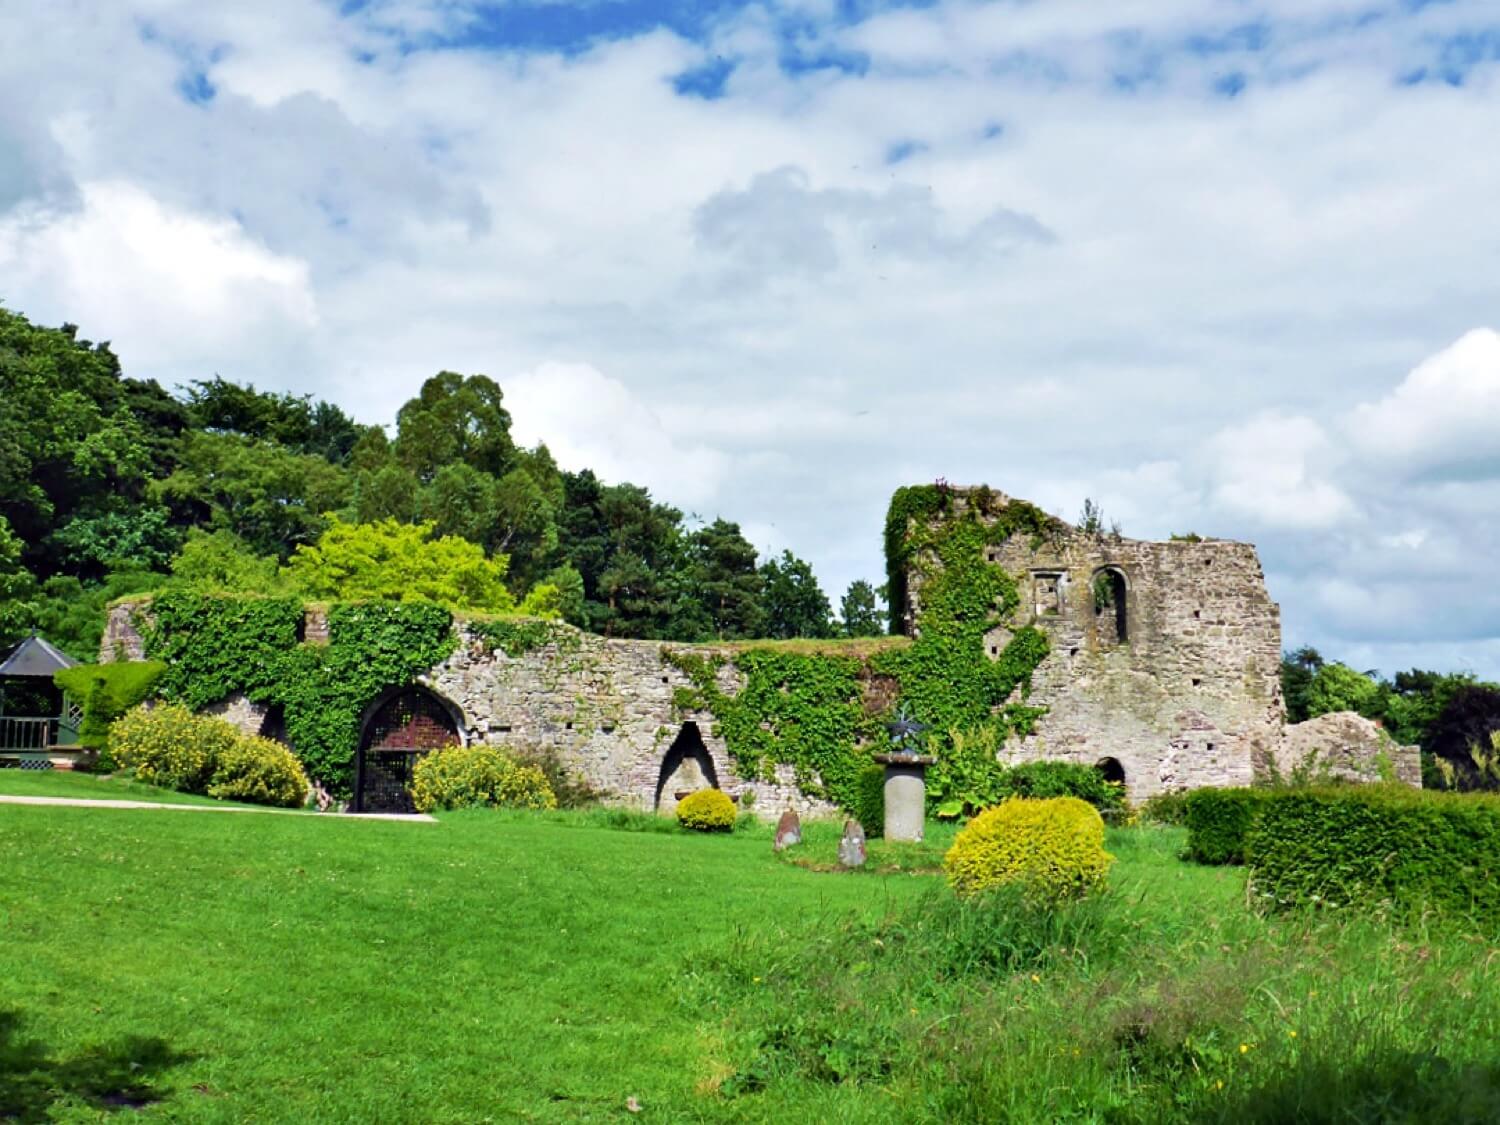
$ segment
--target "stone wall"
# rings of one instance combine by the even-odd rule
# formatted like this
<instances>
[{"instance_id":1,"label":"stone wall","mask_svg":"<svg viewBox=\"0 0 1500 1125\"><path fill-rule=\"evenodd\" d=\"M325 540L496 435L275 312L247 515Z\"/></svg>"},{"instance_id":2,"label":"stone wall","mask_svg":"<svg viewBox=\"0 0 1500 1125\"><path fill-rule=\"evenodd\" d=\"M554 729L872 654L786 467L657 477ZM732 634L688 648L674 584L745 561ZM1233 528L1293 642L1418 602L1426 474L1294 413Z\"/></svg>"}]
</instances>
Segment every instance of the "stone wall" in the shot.
<instances>
[{"instance_id":1,"label":"stone wall","mask_svg":"<svg viewBox=\"0 0 1500 1125\"><path fill-rule=\"evenodd\" d=\"M706 780L689 760L675 777L661 777L666 756L686 724L695 723L720 787L741 799L752 792L754 806L770 812L792 807L805 814L833 813L833 806L800 793L787 766L778 769L775 782L740 777L709 712L678 709L673 694L692 685L684 674L663 659L663 642L609 639L555 625L551 642L515 658L491 649L481 636L460 626L460 643L455 653L420 681L458 707L464 717L466 739L516 750L553 750L572 773L620 802L644 808L655 807L660 785L662 810L674 807L674 793L702 786ZM738 674L728 665L720 674L721 687L731 694L739 689ZM713 650L693 645L696 655L711 655Z\"/></svg>"},{"instance_id":2,"label":"stone wall","mask_svg":"<svg viewBox=\"0 0 1500 1125\"><path fill-rule=\"evenodd\" d=\"M1048 635L1051 652L1036 671L1028 702L1048 709L1032 735L1007 748L1008 760L1063 759L1094 765L1112 757L1122 766L1130 798L1137 801L1163 791L1211 785L1245 785L1266 769L1281 742L1284 720L1279 675L1281 638L1278 607L1270 600L1254 546L1223 540L1149 542L1083 532L1060 522L1055 534L1035 539L1025 532L987 550L987 560L1016 578L1022 602L1008 628L996 628L985 640L990 659L1002 653L1013 628L1034 624ZM1095 580L1102 575L1112 589L1123 589L1123 607L1096 605ZM908 577L907 621L915 621L920 607L921 574L914 568ZM964 511L962 490L955 508Z\"/></svg>"},{"instance_id":3,"label":"stone wall","mask_svg":"<svg viewBox=\"0 0 1500 1125\"><path fill-rule=\"evenodd\" d=\"M1420 789L1422 782L1420 748L1400 745L1379 724L1356 713L1344 711L1327 714L1301 723L1289 725L1275 760L1276 773L1286 780L1313 780L1335 779L1363 782L1395 780Z\"/></svg>"}]
</instances>

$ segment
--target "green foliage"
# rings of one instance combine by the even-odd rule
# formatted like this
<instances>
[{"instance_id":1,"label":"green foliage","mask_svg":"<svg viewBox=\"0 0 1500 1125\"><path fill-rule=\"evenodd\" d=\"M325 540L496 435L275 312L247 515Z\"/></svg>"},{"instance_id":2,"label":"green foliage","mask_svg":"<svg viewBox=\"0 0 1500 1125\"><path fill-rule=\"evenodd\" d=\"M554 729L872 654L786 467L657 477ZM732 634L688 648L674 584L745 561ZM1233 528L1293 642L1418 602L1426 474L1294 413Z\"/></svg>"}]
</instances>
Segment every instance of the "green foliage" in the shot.
<instances>
[{"instance_id":1,"label":"green foliage","mask_svg":"<svg viewBox=\"0 0 1500 1125\"><path fill-rule=\"evenodd\" d=\"M110 736L111 752L122 767L130 771L138 781L190 793L207 794L211 797L295 808L304 802L310 786L301 766L287 748L269 739L243 736L233 725L221 719L196 715L184 706L169 704L131 710L113 725Z\"/></svg>"},{"instance_id":2,"label":"green foliage","mask_svg":"<svg viewBox=\"0 0 1500 1125\"><path fill-rule=\"evenodd\" d=\"M116 599L160 588L167 580L167 576L148 572L120 572L110 574L100 584L86 584L71 575L55 575L42 584L40 595L34 604L33 627L75 659L90 661L98 657L109 603Z\"/></svg>"},{"instance_id":3,"label":"green foliage","mask_svg":"<svg viewBox=\"0 0 1500 1125\"><path fill-rule=\"evenodd\" d=\"M300 396L257 391L251 384L243 387L216 376L211 380L195 380L187 388L186 405L191 421L199 428L210 432L233 434L257 440L271 441L302 454L319 456L335 464L345 462L366 428L355 423L337 406L321 401L314 402L311 395Z\"/></svg>"},{"instance_id":4,"label":"green foliage","mask_svg":"<svg viewBox=\"0 0 1500 1125\"><path fill-rule=\"evenodd\" d=\"M8 646L20 639L35 616L36 583L34 576L21 564L24 544L12 531L8 521L0 514L0 646Z\"/></svg>"},{"instance_id":5,"label":"green foliage","mask_svg":"<svg viewBox=\"0 0 1500 1125\"><path fill-rule=\"evenodd\" d=\"M147 698L166 670L166 666L157 661L79 665L54 673L54 682L83 708L83 717L79 732L79 744L88 750L107 750L110 726L114 721Z\"/></svg>"},{"instance_id":6,"label":"green foliage","mask_svg":"<svg viewBox=\"0 0 1500 1125\"><path fill-rule=\"evenodd\" d=\"M248 543L256 554L286 557L298 546L312 544L326 527L324 513L341 509L350 497L350 479L343 470L320 457L296 453L274 443L227 434L197 432L189 435L182 446L181 465L166 479L153 484L152 497L170 507L181 520L232 532Z\"/></svg>"},{"instance_id":7,"label":"green foliage","mask_svg":"<svg viewBox=\"0 0 1500 1125\"><path fill-rule=\"evenodd\" d=\"M852 582L841 600L840 611L840 634L847 637L879 636L885 631L876 590L869 582L861 579Z\"/></svg>"},{"instance_id":8,"label":"green foliage","mask_svg":"<svg viewBox=\"0 0 1500 1125\"><path fill-rule=\"evenodd\" d=\"M1307 692L1308 718L1340 711L1353 711L1369 717L1379 717L1382 697L1381 685L1373 678L1336 661L1320 665L1313 676Z\"/></svg>"},{"instance_id":9,"label":"green foliage","mask_svg":"<svg viewBox=\"0 0 1500 1125\"><path fill-rule=\"evenodd\" d=\"M1185 825L1187 800L1190 790L1176 790L1157 794L1149 798L1140 806L1139 815L1142 823L1172 826Z\"/></svg>"},{"instance_id":10,"label":"green foliage","mask_svg":"<svg viewBox=\"0 0 1500 1125\"><path fill-rule=\"evenodd\" d=\"M406 684L445 659L456 643L448 610L425 603L334 604L328 611L330 638L326 646L297 642L304 609L297 599L208 597L187 592L170 592L152 601L144 634L148 654L169 664L160 684L161 694L197 710L241 691L253 700L283 707L288 740L310 773L336 794L348 795L361 714L385 689Z\"/></svg>"},{"instance_id":11,"label":"green foliage","mask_svg":"<svg viewBox=\"0 0 1500 1125\"><path fill-rule=\"evenodd\" d=\"M471 620L468 625L471 631L484 639L491 651L503 651L512 658L518 658L552 643L574 651L579 645L579 636L575 631L552 620L518 616L508 618Z\"/></svg>"},{"instance_id":12,"label":"green foliage","mask_svg":"<svg viewBox=\"0 0 1500 1125\"><path fill-rule=\"evenodd\" d=\"M862 826L867 837L872 839L883 837L885 808L884 795L885 767L878 763L870 763L859 770L855 780L855 798L847 810Z\"/></svg>"},{"instance_id":13,"label":"green foliage","mask_svg":"<svg viewBox=\"0 0 1500 1125\"><path fill-rule=\"evenodd\" d=\"M715 788L693 791L678 803L676 811L677 819L683 827L702 832L728 832L734 829L736 818L735 804L728 795Z\"/></svg>"},{"instance_id":14,"label":"green foliage","mask_svg":"<svg viewBox=\"0 0 1500 1125\"><path fill-rule=\"evenodd\" d=\"M207 795L216 799L284 807L298 807L306 801L310 786L302 765L288 747L272 739L254 736L242 736L220 751L206 789Z\"/></svg>"},{"instance_id":15,"label":"green foliage","mask_svg":"<svg viewBox=\"0 0 1500 1125\"><path fill-rule=\"evenodd\" d=\"M287 583L279 573L276 558L269 556L257 556L246 542L229 530L207 532L195 528L189 534L181 549L171 561L173 585L202 593L227 593L273 595L287 592Z\"/></svg>"},{"instance_id":16,"label":"green foliage","mask_svg":"<svg viewBox=\"0 0 1500 1125\"><path fill-rule=\"evenodd\" d=\"M1072 797L1086 801L1100 811L1101 815L1110 818L1118 816L1126 807L1124 787L1121 783L1107 781L1099 769L1084 764L1062 761L1045 760L1019 764L1006 771L1004 782L1008 795L1035 798Z\"/></svg>"},{"instance_id":17,"label":"green foliage","mask_svg":"<svg viewBox=\"0 0 1500 1125\"><path fill-rule=\"evenodd\" d=\"M1265 790L1238 788L1203 788L1190 791L1184 799L1183 821L1189 832L1187 848L1188 855L1197 862L1205 864L1241 864L1246 862L1246 838L1255 820L1265 806L1269 793Z\"/></svg>"},{"instance_id":18,"label":"green foliage","mask_svg":"<svg viewBox=\"0 0 1500 1125\"><path fill-rule=\"evenodd\" d=\"M765 606L766 580L763 572L756 569L756 550L744 537L737 523L718 519L699 529L690 536L691 573L706 619L703 623L703 632L718 639L741 639L767 636L768 619Z\"/></svg>"},{"instance_id":19,"label":"green foliage","mask_svg":"<svg viewBox=\"0 0 1500 1125\"><path fill-rule=\"evenodd\" d=\"M768 560L760 569L764 587L763 602L766 621L766 637L782 639L796 637L829 637L833 635L830 603L818 584L809 564L785 549L780 557Z\"/></svg>"},{"instance_id":20,"label":"green foliage","mask_svg":"<svg viewBox=\"0 0 1500 1125\"><path fill-rule=\"evenodd\" d=\"M1035 901L1054 902L1080 896L1102 884L1114 859L1104 848L1104 827L1099 812L1088 803L1071 796L1038 800L1011 798L977 816L960 832L943 861L949 884L963 898L1008 885L1018 885Z\"/></svg>"},{"instance_id":21,"label":"green foliage","mask_svg":"<svg viewBox=\"0 0 1500 1125\"><path fill-rule=\"evenodd\" d=\"M487 560L481 547L450 535L433 539L433 524L405 525L390 519L371 524L350 524L335 516L315 546L300 546L286 568L286 578L297 590L312 598L346 600L426 601L456 609L502 612L514 609L514 599L504 583L508 560L503 556Z\"/></svg>"},{"instance_id":22,"label":"green foliage","mask_svg":"<svg viewBox=\"0 0 1500 1125\"><path fill-rule=\"evenodd\" d=\"M481 744L464 747L458 746L441 749L423 756L414 767L411 793L414 805L419 812L472 807L550 809L557 807L557 799L544 773L536 766L519 764L498 748Z\"/></svg>"},{"instance_id":23,"label":"green foliage","mask_svg":"<svg viewBox=\"0 0 1500 1125\"><path fill-rule=\"evenodd\" d=\"M717 672L726 659L664 648L663 659L683 671L693 684L675 701L686 710L710 710L742 777L770 778L777 763L791 764L801 790L852 811L862 803L860 776L870 760L862 744L881 735L880 722L864 713L860 695L861 662L853 657L756 647L734 655L735 668L744 676L744 686L735 696L726 695L717 684Z\"/></svg>"},{"instance_id":24,"label":"green foliage","mask_svg":"<svg viewBox=\"0 0 1500 1125\"><path fill-rule=\"evenodd\" d=\"M1266 798L1246 838L1246 860L1253 868L1253 889L1278 904L1373 905L1384 903L1415 917L1426 910L1473 923L1492 936L1500 925L1500 797L1425 792L1401 786L1353 786L1273 792Z\"/></svg>"},{"instance_id":25,"label":"green foliage","mask_svg":"<svg viewBox=\"0 0 1500 1125\"><path fill-rule=\"evenodd\" d=\"M503 405L503 393L497 383L483 375L464 376L446 370L424 381L418 396L402 406L397 415L398 435L392 450L398 460L424 480L430 480L444 466L460 463L498 478L509 469L516 453L510 433L511 417Z\"/></svg>"}]
</instances>

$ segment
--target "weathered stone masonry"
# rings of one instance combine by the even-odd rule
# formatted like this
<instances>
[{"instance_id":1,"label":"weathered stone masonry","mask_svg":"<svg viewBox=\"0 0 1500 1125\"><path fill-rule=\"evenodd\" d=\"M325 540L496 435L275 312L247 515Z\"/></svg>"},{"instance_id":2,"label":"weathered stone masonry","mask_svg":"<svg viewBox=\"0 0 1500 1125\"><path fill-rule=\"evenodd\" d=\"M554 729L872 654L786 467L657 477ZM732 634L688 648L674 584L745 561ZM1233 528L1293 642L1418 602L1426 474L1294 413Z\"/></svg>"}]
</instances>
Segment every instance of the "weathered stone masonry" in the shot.
<instances>
[{"instance_id":1,"label":"weathered stone masonry","mask_svg":"<svg viewBox=\"0 0 1500 1125\"><path fill-rule=\"evenodd\" d=\"M1374 754L1390 758L1400 779L1419 785L1420 770L1415 748L1397 747L1349 721L1286 728L1279 676L1281 626L1253 545L1220 540L1145 542L1084 532L1059 522L1055 534L1034 538L1025 532L987 550L986 561L1016 578L1022 602L1010 621L985 636L987 658L999 657L1014 630L1031 624L1047 633L1051 651L1035 671L1027 702L1047 709L1032 734L1005 747L1007 761L1058 758L1099 766L1124 781L1134 801L1159 792L1210 785L1238 785L1324 757L1340 775L1370 777ZM699 657L725 656L718 673L720 690L732 696L743 686L729 649L603 638L559 624L550 628L547 642L516 657L506 654L460 620L454 654L417 681L445 702L463 741L554 752L570 771L623 804L671 809L676 794L714 783L771 811L789 807L813 814L835 811L797 789L790 766L778 766L772 781L740 776L710 713L680 707L691 681L664 653L690 651ZM143 645L133 617L150 607L114 606L101 645L101 660L141 658ZM235 696L212 708L251 732L269 731L267 709ZM908 576L907 626L918 619L923 569L915 560ZM327 613L310 607L305 633L310 641L327 640ZM966 491L957 489L955 513L963 513Z\"/></svg>"}]
</instances>

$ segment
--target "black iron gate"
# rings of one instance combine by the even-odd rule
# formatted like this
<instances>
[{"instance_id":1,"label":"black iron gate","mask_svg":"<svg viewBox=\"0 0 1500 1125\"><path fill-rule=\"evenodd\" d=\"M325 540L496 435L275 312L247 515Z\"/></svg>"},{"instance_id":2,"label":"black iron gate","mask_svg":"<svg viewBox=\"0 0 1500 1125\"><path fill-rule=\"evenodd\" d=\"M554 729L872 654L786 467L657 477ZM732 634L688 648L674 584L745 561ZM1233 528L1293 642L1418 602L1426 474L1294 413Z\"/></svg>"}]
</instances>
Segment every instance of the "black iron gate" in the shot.
<instances>
[{"instance_id":1,"label":"black iron gate","mask_svg":"<svg viewBox=\"0 0 1500 1125\"><path fill-rule=\"evenodd\" d=\"M355 795L355 812L415 812L409 788L416 761L433 750L460 743L456 725L448 711L440 701L423 689L414 687L398 692L379 705L365 725L358 756Z\"/></svg>"}]
</instances>

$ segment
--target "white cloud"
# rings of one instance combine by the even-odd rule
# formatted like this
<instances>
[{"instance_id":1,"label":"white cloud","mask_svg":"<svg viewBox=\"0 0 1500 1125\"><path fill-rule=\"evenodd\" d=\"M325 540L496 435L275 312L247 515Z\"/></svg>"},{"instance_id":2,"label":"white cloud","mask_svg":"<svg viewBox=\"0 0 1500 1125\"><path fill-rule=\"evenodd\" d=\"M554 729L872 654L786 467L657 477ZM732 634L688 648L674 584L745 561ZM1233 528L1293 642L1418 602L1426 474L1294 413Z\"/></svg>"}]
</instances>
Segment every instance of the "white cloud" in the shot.
<instances>
[{"instance_id":1,"label":"white cloud","mask_svg":"<svg viewBox=\"0 0 1500 1125\"><path fill-rule=\"evenodd\" d=\"M1500 478L1500 333L1487 328L1474 330L1414 368L1394 390L1375 402L1361 405L1354 413L1350 428L1352 439L1372 457L1387 458L1406 468L1430 474Z\"/></svg>"},{"instance_id":2,"label":"white cloud","mask_svg":"<svg viewBox=\"0 0 1500 1125\"><path fill-rule=\"evenodd\" d=\"M1258 539L1292 638L1406 655L1435 629L1450 656L1460 629L1500 673L1500 613L1487 596L1500 516L1486 457L1496 457L1494 371L1466 351L1396 388L1400 374L1496 314L1500 161L1477 159L1500 133L1500 64L1477 62L1463 86L1397 84L1456 28L1484 26L1484 0L1391 9L1380 20L1347 20L1348 0L999 4L950 0L849 22L826 0L727 11L704 44L657 29L567 53L411 48L464 26L475 5L444 0L386 0L370 5L123 0L112 5L20 5L0 27L0 299L35 317L113 339L129 372L177 381L213 373L331 396L367 421L383 421L437 369L488 373L503 383L521 435L547 440L564 460L649 484L668 503L731 518L812 560L834 598L852 578L880 576L880 521L891 488L917 480L983 481L1071 516L1092 495L1134 535L1186 531ZM794 9L801 57L868 52L868 71L785 71L777 21ZM720 54L736 63L720 100L677 96L671 78ZM1226 34L1260 14L1270 30L1255 50ZM200 73L216 96L192 105L177 84ZM1238 97L1214 97L1214 82L1242 73Z\"/></svg>"},{"instance_id":3,"label":"white cloud","mask_svg":"<svg viewBox=\"0 0 1500 1125\"><path fill-rule=\"evenodd\" d=\"M657 414L624 385L587 364L547 362L532 371L509 378L503 382L507 406L514 418L513 434L519 442L529 445L544 441L561 466L574 471L590 467L606 481L632 480L684 504L704 504L717 494L729 465L721 452L666 429Z\"/></svg>"},{"instance_id":4,"label":"white cloud","mask_svg":"<svg viewBox=\"0 0 1500 1125\"><path fill-rule=\"evenodd\" d=\"M121 181L83 184L80 208L60 214L18 209L0 223L0 270L14 294L25 294L27 307L42 316L64 317L86 325L91 336L107 338L144 373L183 377L207 374L203 367L241 351L284 356L317 327L318 317L306 263L272 254L231 220L172 211L136 186Z\"/></svg>"}]
</instances>

